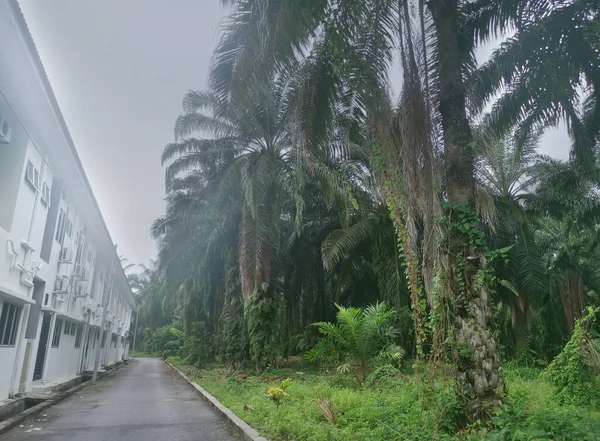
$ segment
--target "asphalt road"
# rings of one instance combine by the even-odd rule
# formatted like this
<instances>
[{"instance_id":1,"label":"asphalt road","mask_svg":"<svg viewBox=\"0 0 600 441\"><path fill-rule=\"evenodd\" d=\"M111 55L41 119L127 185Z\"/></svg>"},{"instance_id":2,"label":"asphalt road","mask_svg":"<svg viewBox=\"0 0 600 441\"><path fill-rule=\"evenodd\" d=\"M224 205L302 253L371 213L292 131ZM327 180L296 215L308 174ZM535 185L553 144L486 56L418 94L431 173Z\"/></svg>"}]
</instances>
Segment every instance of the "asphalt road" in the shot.
<instances>
[{"instance_id":1,"label":"asphalt road","mask_svg":"<svg viewBox=\"0 0 600 441\"><path fill-rule=\"evenodd\" d=\"M32 440L55 441L155 441L228 441L239 440L220 417L216 415L172 369L159 359L139 358L110 377L89 386L56 405L22 423L22 427L17 427L0 437L2 441L28 441Z\"/></svg>"}]
</instances>

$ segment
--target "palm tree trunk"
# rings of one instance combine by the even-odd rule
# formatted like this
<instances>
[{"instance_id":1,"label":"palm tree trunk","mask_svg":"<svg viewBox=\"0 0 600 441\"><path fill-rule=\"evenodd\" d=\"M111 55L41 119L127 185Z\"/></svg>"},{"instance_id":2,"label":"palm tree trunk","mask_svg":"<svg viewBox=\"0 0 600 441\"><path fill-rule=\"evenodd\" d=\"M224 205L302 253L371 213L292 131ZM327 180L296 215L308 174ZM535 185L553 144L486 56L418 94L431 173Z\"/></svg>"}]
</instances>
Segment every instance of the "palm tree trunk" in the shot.
<instances>
[{"instance_id":1,"label":"palm tree trunk","mask_svg":"<svg viewBox=\"0 0 600 441\"><path fill-rule=\"evenodd\" d=\"M454 305L454 336L456 347L454 352L457 363L456 385L469 419L485 418L502 403L503 379L499 376L500 359L497 341L490 329L491 314L487 283L480 279L487 264L481 248L472 244L465 232L450 225L448 229L448 244L446 268L446 279L448 291ZM438 68L439 108L444 137L444 159L446 174L446 193L449 204L448 215L450 223L455 221L453 216L474 212L475 199L473 141L466 111L466 97L462 74L463 55L460 48L458 0L431 0L428 5L432 13L436 32L439 58Z\"/></svg>"},{"instance_id":2,"label":"palm tree trunk","mask_svg":"<svg viewBox=\"0 0 600 441\"><path fill-rule=\"evenodd\" d=\"M192 289L190 279L185 282L184 291L184 299L183 323L184 333L186 337L189 336L190 330L190 313L191 291Z\"/></svg>"},{"instance_id":3,"label":"palm tree trunk","mask_svg":"<svg viewBox=\"0 0 600 441\"><path fill-rule=\"evenodd\" d=\"M576 320L582 316L585 305L583 294L583 287L581 277L576 269L568 268L565 282L559 279L557 279L558 286L566 322L567 328L570 334L573 332Z\"/></svg>"},{"instance_id":4,"label":"palm tree trunk","mask_svg":"<svg viewBox=\"0 0 600 441\"><path fill-rule=\"evenodd\" d=\"M527 335L528 321L528 305L527 298L522 289L519 289L517 301L512 310L512 322L517 348L522 347L525 341Z\"/></svg>"}]
</instances>

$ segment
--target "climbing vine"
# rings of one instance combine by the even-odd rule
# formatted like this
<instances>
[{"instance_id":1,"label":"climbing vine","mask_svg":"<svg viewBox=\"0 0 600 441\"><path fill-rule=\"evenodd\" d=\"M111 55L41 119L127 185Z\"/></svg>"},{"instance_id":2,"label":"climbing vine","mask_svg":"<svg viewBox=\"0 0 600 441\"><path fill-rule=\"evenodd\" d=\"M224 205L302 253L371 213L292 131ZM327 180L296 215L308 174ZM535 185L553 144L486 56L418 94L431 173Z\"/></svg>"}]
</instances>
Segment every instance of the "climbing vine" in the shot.
<instances>
[{"instance_id":1,"label":"climbing vine","mask_svg":"<svg viewBox=\"0 0 600 441\"><path fill-rule=\"evenodd\" d=\"M255 290L245 303L245 313L247 324L249 340L250 356L251 360L256 364L257 369L263 370L270 365L274 364L276 359L280 352L279 337L280 325L279 320L280 302L271 296L267 295L268 288L265 286Z\"/></svg>"},{"instance_id":2,"label":"climbing vine","mask_svg":"<svg viewBox=\"0 0 600 441\"><path fill-rule=\"evenodd\" d=\"M381 151L378 140L373 139L373 151L375 167L381 177L383 191L393 225L397 235L397 247L399 252L404 255L405 274L410 294L416 343L416 353L418 358L424 359L424 346L427 336L423 321L423 313L426 309L427 305L419 275L419 264L418 257L411 252L409 241L409 235L405 223L406 216L400 197L402 183L397 161L391 160L389 152L385 153Z\"/></svg>"}]
</instances>

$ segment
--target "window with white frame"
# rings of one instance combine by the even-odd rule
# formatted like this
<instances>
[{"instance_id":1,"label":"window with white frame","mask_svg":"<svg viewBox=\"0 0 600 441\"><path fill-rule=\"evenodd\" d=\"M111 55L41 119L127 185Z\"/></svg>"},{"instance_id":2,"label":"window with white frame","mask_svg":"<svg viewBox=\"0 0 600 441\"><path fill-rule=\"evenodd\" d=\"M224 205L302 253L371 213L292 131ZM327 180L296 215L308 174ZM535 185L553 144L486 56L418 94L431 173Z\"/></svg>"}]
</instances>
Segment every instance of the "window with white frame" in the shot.
<instances>
[{"instance_id":1,"label":"window with white frame","mask_svg":"<svg viewBox=\"0 0 600 441\"><path fill-rule=\"evenodd\" d=\"M66 225L67 217L66 213L64 212L62 208L61 208L59 212L59 214L56 231L55 238L56 241L62 244L64 239Z\"/></svg>"},{"instance_id":2,"label":"window with white frame","mask_svg":"<svg viewBox=\"0 0 600 441\"><path fill-rule=\"evenodd\" d=\"M5 302L0 304L1 313L0 311L0 346L15 346L21 313L21 306Z\"/></svg>"},{"instance_id":3,"label":"window with white frame","mask_svg":"<svg viewBox=\"0 0 600 441\"><path fill-rule=\"evenodd\" d=\"M37 190L39 186L39 172L34 166L31 161L28 160L26 170L25 178L28 183L35 189Z\"/></svg>"},{"instance_id":4,"label":"window with white frame","mask_svg":"<svg viewBox=\"0 0 600 441\"><path fill-rule=\"evenodd\" d=\"M74 347L78 349L81 345L82 335L83 330L83 326L82 324L78 324L77 327L75 339L75 343Z\"/></svg>"},{"instance_id":5,"label":"window with white frame","mask_svg":"<svg viewBox=\"0 0 600 441\"><path fill-rule=\"evenodd\" d=\"M63 323L63 319L57 318L55 324L55 326L52 341L52 347L56 348L59 347Z\"/></svg>"},{"instance_id":6,"label":"window with white frame","mask_svg":"<svg viewBox=\"0 0 600 441\"><path fill-rule=\"evenodd\" d=\"M50 204L50 187L44 182L42 185L41 197L41 201L46 205L49 206Z\"/></svg>"},{"instance_id":7,"label":"window with white frame","mask_svg":"<svg viewBox=\"0 0 600 441\"><path fill-rule=\"evenodd\" d=\"M66 220L66 224L65 231L68 237L72 237L73 224L69 218L67 216Z\"/></svg>"}]
</instances>

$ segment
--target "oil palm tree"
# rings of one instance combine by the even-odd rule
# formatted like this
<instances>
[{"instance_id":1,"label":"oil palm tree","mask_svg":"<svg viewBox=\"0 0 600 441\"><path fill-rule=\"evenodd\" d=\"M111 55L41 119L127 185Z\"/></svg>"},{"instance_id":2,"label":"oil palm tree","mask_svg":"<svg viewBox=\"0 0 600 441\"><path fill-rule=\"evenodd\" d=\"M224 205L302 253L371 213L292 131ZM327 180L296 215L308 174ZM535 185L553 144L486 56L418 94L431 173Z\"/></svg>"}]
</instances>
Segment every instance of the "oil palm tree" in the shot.
<instances>
[{"instance_id":1,"label":"oil palm tree","mask_svg":"<svg viewBox=\"0 0 600 441\"><path fill-rule=\"evenodd\" d=\"M235 96L236 91L229 86L246 71L243 56L231 61L233 54L251 53L257 55L266 69L277 70L280 64L294 63L299 55L308 63L299 71L310 73L304 90L300 123L309 147L323 139L318 135L334 105L351 103L350 113L368 126L367 133L378 149L376 155L383 166L380 174L388 204L406 253L414 309L420 304L418 264L415 250L417 218L421 217L426 225L433 225L438 213L435 191L438 182L433 156L436 140L440 139L444 154L445 176L445 194L450 210L473 210L475 202L474 160L472 150L473 139L466 109L466 88L463 75L466 66L472 66L474 41L464 41L461 27L464 20L463 3L455 0L437 0L418 3L420 30L415 32L408 2L387 0L359 1L323 1L309 13L289 13L292 2L260 1L243 1L239 11L234 12L223 39L236 48L221 43L216 49L213 78L227 78L224 82L212 81L222 96ZM458 346L469 346L463 353L483 353L484 357L459 360L458 386L473 415L499 402L496 390L502 383L498 375L499 364L498 345L489 329L490 311L485 283L472 283L485 265L481 252L464 244L470 242L455 230L449 230L446 254L424 279L432 281L434 272L445 271L448 292L458 299L454 336ZM401 105L400 131L395 129L388 102L387 75L395 46L400 47L405 85ZM235 37L245 29L255 31L263 38L259 47L256 38L240 40ZM462 266L455 256L462 256L467 284L460 288L455 268ZM435 228L430 228L430 236L423 242L435 250ZM295 31L288 35L271 31L289 26ZM440 138L435 134L434 114L438 116ZM434 50L428 57L429 41L433 41ZM415 49L420 42L423 48L420 55ZM409 198L412 194L425 197Z\"/></svg>"},{"instance_id":2,"label":"oil palm tree","mask_svg":"<svg viewBox=\"0 0 600 441\"><path fill-rule=\"evenodd\" d=\"M537 216L527 210L523 201L538 181L540 177L536 170L539 157L536 151L538 146L538 137L531 135L524 142L511 137L499 139L487 129L476 130L477 145L476 174L480 217L485 221L489 235L489 244L495 249L507 248L504 260L494 261L494 269L501 282L496 288L496 300L510 309L512 326L517 347L521 347L525 344L532 305L539 304L547 288L547 281L544 269L541 250L535 238Z\"/></svg>"},{"instance_id":3,"label":"oil palm tree","mask_svg":"<svg viewBox=\"0 0 600 441\"><path fill-rule=\"evenodd\" d=\"M505 2L498 2L483 0L471 4L472 13L469 25L475 37L483 40L503 29L502 24L511 24L516 32L499 47L488 61L476 72L472 81L474 101L481 107L499 92L503 92L500 98L496 101L488 118L501 137L516 126L522 137L550 126L556 126L561 119L566 122L573 139L572 155L581 164L590 164L600 131L600 105L598 99L600 83L600 31L597 23L600 13L598 2L586 0L562 1L557 0L547 1L516 0Z\"/></svg>"},{"instance_id":4,"label":"oil palm tree","mask_svg":"<svg viewBox=\"0 0 600 441\"><path fill-rule=\"evenodd\" d=\"M166 147L163 156L163 163L171 161L166 170L167 189L183 173L193 169L201 172L202 178L213 183L218 194L240 194L241 216L239 235L238 258L244 298L248 298L254 291L270 281L270 270L277 238L278 203L290 177L290 163L293 159L293 145L290 135L289 113L285 106L285 83L281 81L271 87L265 85L249 91L243 100L229 104L226 116L219 116L217 111L220 103L216 95L203 92L189 92L184 101L185 113L178 118L176 125L177 142ZM198 139L190 135L203 132L208 133L210 138Z\"/></svg>"}]
</instances>

